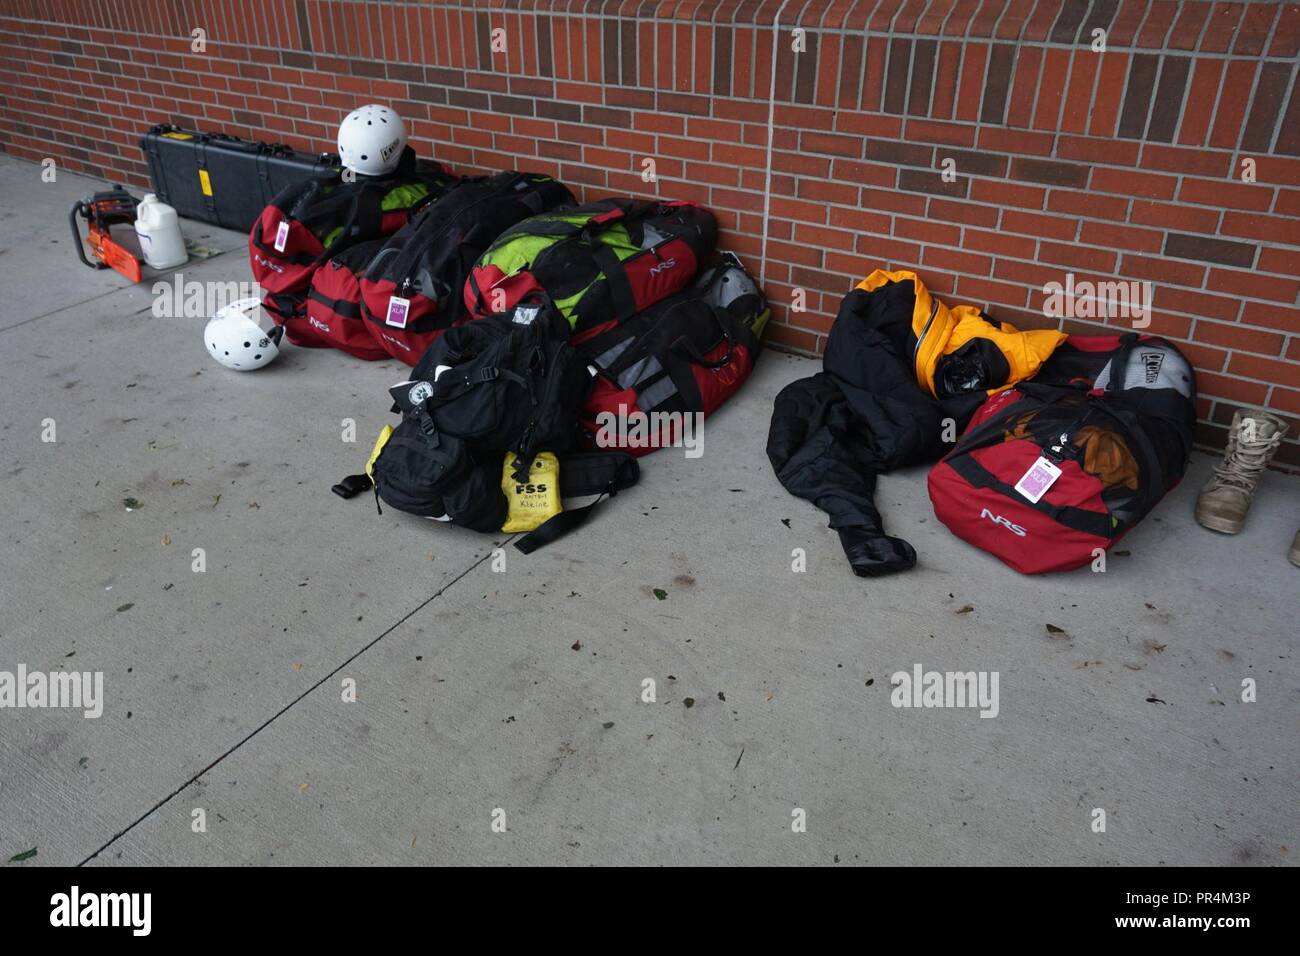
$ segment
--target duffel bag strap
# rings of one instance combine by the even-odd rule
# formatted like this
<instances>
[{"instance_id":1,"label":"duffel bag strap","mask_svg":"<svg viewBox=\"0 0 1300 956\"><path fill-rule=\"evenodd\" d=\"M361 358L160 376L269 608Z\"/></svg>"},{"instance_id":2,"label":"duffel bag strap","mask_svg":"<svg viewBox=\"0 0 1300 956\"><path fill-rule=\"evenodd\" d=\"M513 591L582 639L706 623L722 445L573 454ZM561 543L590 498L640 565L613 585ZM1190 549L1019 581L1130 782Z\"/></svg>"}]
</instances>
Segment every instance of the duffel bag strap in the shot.
<instances>
[{"instance_id":1,"label":"duffel bag strap","mask_svg":"<svg viewBox=\"0 0 1300 956\"><path fill-rule=\"evenodd\" d=\"M379 238L382 218L382 185L371 182L355 184L354 189L348 189L346 184L339 186L333 194L320 201L310 213L306 213L306 206L300 203L299 207L303 212L298 217L309 230L315 232L322 220L328 222L342 212L343 220L338 231L338 238L332 246L325 249L317 259L321 263L359 237Z\"/></svg>"},{"instance_id":2,"label":"duffel bag strap","mask_svg":"<svg viewBox=\"0 0 1300 956\"><path fill-rule=\"evenodd\" d=\"M383 213L382 205L384 189L383 184L367 182L362 184L356 194L345 230L345 235L354 234L366 239L380 237Z\"/></svg>"},{"instance_id":3,"label":"duffel bag strap","mask_svg":"<svg viewBox=\"0 0 1300 956\"><path fill-rule=\"evenodd\" d=\"M345 299L332 299L319 292L313 284L306 295L308 299L317 303L345 318L362 319L362 306L360 301L356 302Z\"/></svg>"},{"instance_id":4,"label":"duffel bag strap","mask_svg":"<svg viewBox=\"0 0 1300 956\"><path fill-rule=\"evenodd\" d=\"M346 476L332 487L333 492L346 500L368 490L374 489L377 511L382 514L377 487L373 479L375 463L394 431L391 426L384 426L374 444L366 463L366 469L363 473Z\"/></svg>"},{"instance_id":5,"label":"duffel bag strap","mask_svg":"<svg viewBox=\"0 0 1300 956\"><path fill-rule=\"evenodd\" d=\"M361 473L347 476L331 487L332 492L345 499L350 499L361 493L370 490L374 485L368 474Z\"/></svg>"},{"instance_id":6,"label":"duffel bag strap","mask_svg":"<svg viewBox=\"0 0 1300 956\"><path fill-rule=\"evenodd\" d=\"M365 473L346 476L340 481L332 486L331 490L337 495L346 500L350 499L365 491L374 490L375 503L378 514L383 515L378 489L370 475Z\"/></svg>"},{"instance_id":7,"label":"duffel bag strap","mask_svg":"<svg viewBox=\"0 0 1300 956\"><path fill-rule=\"evenodd\" d=\"M530 387L529 381L513 371L497 366L482 366L467 372L458 370L454 365L450 370L440 375L434 384L434 392L421 404L420 408L438 408L463 396L479 385L489 384L502 377L525 387Z\"/></svg>"},{"instance_id":8,"label":"duffel bag strap","mask_svg":"<svg viewBox=\"0 0 1300 956\"><path fill-rule=\"evenodd\" d=\"M1145 425L1138 414L1130 409L1108 405L1103 399L1096 402L1095 408L1123 425L1125 437L1131 440L1130 449L1138 460L1141 469L1140 496L1144 511L1148 511L1158 503L1165 491L1165 477L1158 453L1146 431Z\"/></svg>"},{"instance_id":9,"label":"duffel bag strap","mask_svg":"<svg viewBox=\"0 0 1300 956\"><path fill-rule=\"evenodd\" d=\"M306 310L306 299L302 294L294 293L268 293L263 300L262 305L280 325L289 320L305 316Z\"/></svg>"},{"instance_id":10,"label":"duffel bag strap","mask_svg":"<svg viewBox=\"0 0 1300 956\"><path fill-rule=\"evenodd\" d=\"M275 249L267 243L262 231L261 217L259 216L250 233L250 240L255 247L269 258L276 258L302 266L316 265L320 257L301 252L291 254ZM299 219L299 214L305 203L315 196L319 189L319 183L313 179L306 186L303 193L287 208L276 206L281 216L281 220ZM267 205L277 205L273 202Z\"/></svg>"},{"instance_id":11,"label":"duffel bag strap","mask_svg":"<svg viewBox=\"0 0 1300 956\"><path fill-rule=\"evenodd\" d=\"M515 542L515 547L525 554L529 554L561 538L585 524L597 506L607 497L613 497L618 491L636 484L639 479L639 467L634 457L624 452L611 451L570 455L560 458L561 498L595 494L599 496L587 506L561 511Z\"/></svg>"},{"instance_id":12,"label":"duffel bag strap","mask_svg":"<svg viewBox=\"0 0 1300 956\"><path fill-rule=\"evenodd\" d=\"M593 260L607 280L614 308L613 318L620 322L625 321L638 311L634 292L624 264L612 247L599 242L593 251Z\"/></svg>"},{"instance_id":13,"label":"duffel bag strap","mask_svg":"<svg viewBox=\"0 0 1300 956\"><path fill-rule=\"evenodd\" d=\"M1127 377L1128 364L1132 353L1139 343L1139 335L1135 332L1130 332L1121 336L1119 348L1113 355L1109 362L1110 374L1105 393L1107 395L1119 395L1126 391L1125 381Z\"/></svg>"},{"instance_id":14,"label":"duffel bag strap","mask_svg":"<svg viewBox=\"0 0 1300 956\"><path fill-rule=\"evenodd\" d=\"M612 482L614 491L625 489L637 484L640 474L637 459L626 452L613 450L574 453L560 456L560 492L562 499L603 493Z\"/></svg>"},{"instance_id":15,"label":"duffel bag strap","mask_svg":"<svg viewBox=\"0 0 1300 956\"><path fill-rule=\"evenodd\" d=\"M1115 526L1109 515L1069 506L1054 506L1043 500L1033 503L1017 492L1013 486L1002 481L986 469L967 453L948 457L945 461L957 474L974 487L991 489L1023 506L1032 508L1073 530L1107 539L1113 537Z\"/></svg>"}]
</instances>

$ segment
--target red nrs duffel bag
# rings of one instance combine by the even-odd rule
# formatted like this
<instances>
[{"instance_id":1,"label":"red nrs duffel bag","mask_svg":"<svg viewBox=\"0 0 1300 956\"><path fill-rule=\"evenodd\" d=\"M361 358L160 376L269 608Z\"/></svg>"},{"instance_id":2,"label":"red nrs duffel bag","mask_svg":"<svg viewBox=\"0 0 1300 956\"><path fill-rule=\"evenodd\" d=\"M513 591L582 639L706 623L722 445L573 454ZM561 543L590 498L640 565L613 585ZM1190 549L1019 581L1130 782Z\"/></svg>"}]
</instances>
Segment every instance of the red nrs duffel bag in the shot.
<instances>
[{"instance_id":1,"label":"red nrs duffel bag","mask_svg":"<svg viewBox=\"0 0 1300 956\"><path fill-rule=\"evenodd\" d=\"M359 278L385 240L379 239L354 246L331 258L315 271L307 296L305 316L286 322L286 331L295 342L310 336L313 340L302 344L337 348L361 359L372 360L386 359L390 355L375 339L365 319Z\"/></svg>"},{"instance_id":2,"label":"red nrs duffel bag","mask_svg":"<svg viewBox=\"0 0 1300 956\"><path fill-rule=\"evenodd\" d=\"M306 321L306 297L315 273L328 259L360 243L388 236L401 228L419 206L444 193L457 179L434 162L418 160L408 147L398 168L388 175L345 180L340 173L298 182L286 188L265 207L249 233L250 270L265 294L263 304L278 324L285 325L288 339L295 344L315 347L332 344L314 333Z\"/></svg>"},{"instance_id":3,"label":"red nrs duffel bag","mask_svg":"<svg viewBox=\"0 0 1300 956\"><path fill-rule=\"evenodd\" d=\"M660 301L623 321L613 320L574 336L572 342L597 374L581 415L582 425L598 448L616 448L638 456L678 443L683 429L712 414L747 381L761 350L761 336L771 312L762 291L733 255L725 254L720 264L704 271L692 287ZM687 426L683 416L699 416Z\"/></svg>"},{"instance_id":4,"label":"red nrs duffel bag","mask_svg":"<svg viewBox=\"0 0 1300 956\"><path fill-rule=\"evenodd\" d=\"M716 248L717 220L709 209L689 201L656 202L614 197L578 206L564 206L529 218L502 232L474 265L463 288L466 307L474 318L511 311L516 305L543 296L554 304L578 335L612 320L622 321L687 288Z\"/></svg>"},{"instance_id":5,"label":"red nrs duffel bag","mask_svg":"<svg viewBox=\"0 0 1300 956\"><path fill-rule=\"evenodd\" d=\"M927 484L937 517L955 534L1025 574L1069 570L1089 564L1128 533L1182 478L1190 455L1196 386L1190 364L1172 345L1160 339L1131 336L1067 342L1060 361L1049 360L1037 378L992 396L976 413L956 445L930 472Z\"/></svg>"}]
</instances>

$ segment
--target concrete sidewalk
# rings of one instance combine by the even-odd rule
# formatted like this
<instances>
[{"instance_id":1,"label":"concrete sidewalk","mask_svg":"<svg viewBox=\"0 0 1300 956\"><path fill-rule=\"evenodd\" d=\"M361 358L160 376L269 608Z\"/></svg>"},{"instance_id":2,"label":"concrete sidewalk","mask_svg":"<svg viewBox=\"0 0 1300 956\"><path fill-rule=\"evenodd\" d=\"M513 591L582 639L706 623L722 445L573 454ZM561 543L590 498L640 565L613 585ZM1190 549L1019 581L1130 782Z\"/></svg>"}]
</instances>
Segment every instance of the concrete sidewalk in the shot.
<instances>
[{"instance_id":1,"label":"concrete sidewalk","mask_svg":"<svg viewBox=\"0 0 1300 956\"><path fill-rule=\"evenodd\" d=\"M0 489L7 513L0 548L0 671L102 670L106 703L98 720L70 710L0 710L0 861L36 848L24 864L282 864L459 863L1286 864L1300 859L1300 684L1295 656L1300 576L1284 555L1300 518L1300 478L1268 474L1246 533L1229 539L1199 529L1190 510L1212 460L1199 454L1187 479L1110 557L1108 571L1025 579L955 538L932 517L921 468L884 477L877 498L891 530L917 546L921 567L877 582L853 578L823 514L779 487L763 453L772 398L783 385L818 369L813 361L768 352L746 391L708 423L702 459L664 450L643 460L643 478L578 534L530 557L507 547L505 573L491 570L495 539L332 496L330 484L361 464L405 367L296 348L258 374L228 373L207 357L200 319L155 319L149 288L76 263L65 224L68 204L97 185L67 174L44 185L39 168L0 156ZM919 663L927 670L997 671L1000 713L891 707L889 675ZM249 281L243 237L187 222L186 232L230 251L181 269L185 279ZM807 549L808 573L791 573L792 548ZM1258 682L1258 703L1241 702L1243 679ZM41 442L42 420L53 418L58 441ZM356 443L340 440L346 418L356 419ZM644 680L656 681L657 702L641 702ZM203 548L207 571L192 572L193 549ZM343 680L355 681L357 702L343 702ZM1094 808L1105 809L1105 832L1094 832Z\"/></svg>"}]
</instances>

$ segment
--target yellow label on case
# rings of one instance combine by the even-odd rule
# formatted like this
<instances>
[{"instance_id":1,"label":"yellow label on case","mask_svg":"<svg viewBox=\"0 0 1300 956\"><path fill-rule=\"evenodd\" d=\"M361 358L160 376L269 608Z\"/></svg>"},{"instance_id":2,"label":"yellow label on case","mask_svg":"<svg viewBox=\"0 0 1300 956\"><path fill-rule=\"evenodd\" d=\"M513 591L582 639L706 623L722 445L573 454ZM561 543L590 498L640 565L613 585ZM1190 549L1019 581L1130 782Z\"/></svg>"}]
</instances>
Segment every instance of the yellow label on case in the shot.
<instances>
[{"instance_id":1,"label":"yellow label on case","mask_svg":"<svg viewBox=\"0 0 1300 956\"><path fill-rule=\"evenodd\" d=\"M202 192L205 196L212 197L214 194L212 188L208 171L205 169L199 169L199 176Z\"/></svg>"}]
</instances>

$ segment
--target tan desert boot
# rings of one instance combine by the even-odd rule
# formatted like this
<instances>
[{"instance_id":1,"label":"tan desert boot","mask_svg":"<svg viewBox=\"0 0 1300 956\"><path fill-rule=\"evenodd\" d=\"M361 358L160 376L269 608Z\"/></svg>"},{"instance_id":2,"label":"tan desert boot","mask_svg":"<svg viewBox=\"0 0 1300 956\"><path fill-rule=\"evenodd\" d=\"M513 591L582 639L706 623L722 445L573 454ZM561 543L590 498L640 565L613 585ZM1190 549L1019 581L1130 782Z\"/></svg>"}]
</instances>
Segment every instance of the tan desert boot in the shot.
<instances>
[{"instance_id":1,"label":"tan desert boot","mask_svg":"<svg viewBox=\"0 0 1300 956\"><path fill-rule=\"evenodd\" d=\"M1295 566L1300 566L1300 530L1298 530L1293 540L1289 553L1289 559Z\"/></svg>"},{"instance_id":2,"label":"tan desert boot","mask_svg":"<svg viewBox=\"0 0 1300 956\"><path fill-rule=\"evenodd\" d=\"M1236 534L1243 528L1256 485L1275 453L1287 429L1287 424L1271 413L1262 409L1240 409L1234 413L1224 459L1216 466L1214 475L1200 492L1195 509L1196 520L1204 527L1227 534Z\"/></svg>"}]
</instances>

